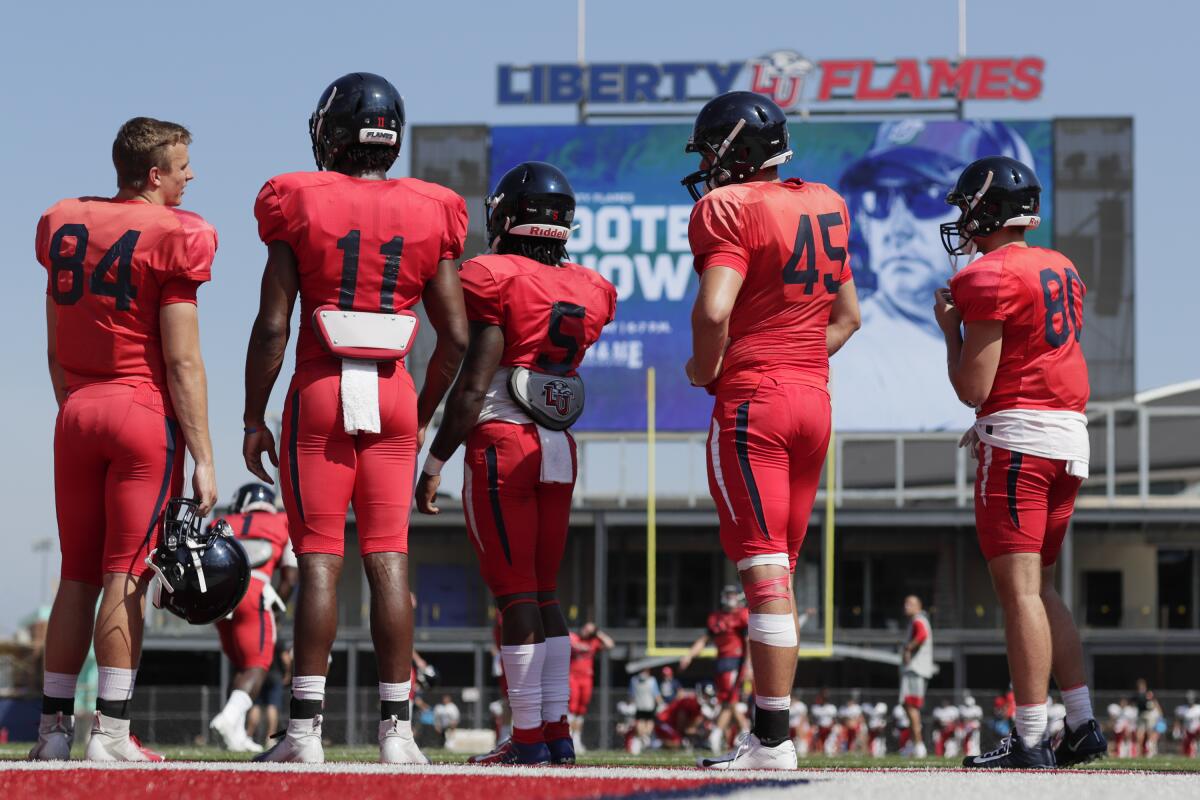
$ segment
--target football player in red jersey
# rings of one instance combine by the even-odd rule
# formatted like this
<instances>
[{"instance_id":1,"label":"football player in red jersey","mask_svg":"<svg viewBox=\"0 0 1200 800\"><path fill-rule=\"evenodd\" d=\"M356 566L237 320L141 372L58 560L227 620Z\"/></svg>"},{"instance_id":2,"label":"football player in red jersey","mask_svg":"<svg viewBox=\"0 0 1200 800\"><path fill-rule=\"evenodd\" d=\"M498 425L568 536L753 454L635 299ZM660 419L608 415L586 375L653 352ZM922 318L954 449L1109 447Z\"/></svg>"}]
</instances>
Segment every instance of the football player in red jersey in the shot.
<instances>
[{"instance_id":1,"label":"football player in red jersey","mask_svg":"<svg viewBox=\"0 0 1200 800\"><path fill-rule=\"evenodd\" d=\"M1073 264L1059 252L1026 244L1025 233L1039 224L1040 184L1031 167L1009 157L993 156L968 164L946 201L960 209L959 220L941 226L945 247L952 256L982 254L935 294L934 313L946 339L949 378L960 400L978 410L976 423L963 438L963 445L975 445L978 462L975 493L977 535L1005 616L1008 656L1016 703L1016 732L992 752L965 759L964 766L992 768L1041 768L1069 766L1103 756L1107 745L1093 716L1079 636L1071 614L1054 588L1054 568L1082 479L1087 476L1090 449L1085 411L1090 389L1082 345L1084 286ZM1048 681L1053 673L1067 709L1066 734L1056 752L1046 738Z\"/></svg>"},{"instance_id":2,"label":"football player in red jersey","mask_svg":"<svg viewBox=\"0 0 1200 800\"><path fill-rule=\"evenodd\" d=\"M589 709L594 689L596 655L603 651L612 649L615 644L613 639L589 620L580 626L579 632L570 632L569 702L568 707L569 724L572 741L576 750L583 753L582 735L583 725Z\"/></svg>"},{"instance_id":3,"label":"football player in red jersey","mask_svg":"<svg viewBox=\"0 0 1200 800\"><path fill-rule=\"evenodd\" d=\"M484 759L490 763L573 763L575 757L568 726L568 667L571 651L567 625L556 596L558 570L565 546L576 467L575 443L568 430L583 411L583 382L576 371L585 353L615 316L616 289L596 272L566 261L566 245L575 211L575 196L565 176L551 164L525 161L503 175L487 202L487 231L492 252L465 262L460 270L472 330L463 369L455 384L417 486L417 508L423 513L438 513L434 501L443 464L466 439L463 502L470 539L479 559L482 576L494 596L502 618L502 656L513 720L513 738Z\"/></svg>"},{"instance_id":4,"label":"football player in red jersey","mask_svg":"<svg viewBox=\"0 0 1200 800\"><path fill-rule=\"evenodd\" d=\"M715 395L708 451L710 491L718 510L722 548L737 567L748 604L750 653L755 681L754 731L726 758L701 760L704 767L796 769L796 752L788 736L790 698L795 674L798 634L792 576L807 527L830 435L829 359L861 324L849 262L849 219L844 200L827 186L798 179L779 180L777 169L791 157L785 114L769 98L749 92L730 92L713 99L699 111L687 151L700 155L700 169L682 180L696 201L688 231L700 283L693 313L693 356L685 367L691 382Z\"/></svg>"},{"instance_id":5,"label":"football player in red jersey","mask_svg":"<svg viewBox=\"0 0 1200 800\"><path fill-rule=\"evenodd\" d=\"M93 636L99 672L97 712L87 750L88 760L121 761L162 760L129 736L129 708L141 649L143 600L150 573L145 559L153 551L164 501L182 489L184 446L194 457L193 489L204 513L215 504L216 488L208 427L206 381L199 343L196 301L198 286L209 279L217 242L215 230L196 214L178 210L186 184L193 178L188 155L189 131L177 124L138 116L123 124L112 147L119 188L114 198L87 197L60 201L42 216L37 229L36 256L48 273L46 308L50 375L59 409L54 441L56 502L62 560L61 580L48 624L42 721L32 759L68 759L73 733L75 685Z\"/></svg>"},{"instance_id":6,"label":"football player in red jersey","mask_svg":"<svg viewBox=\"0 0 1200 800\"><path fill-rule=\"evenodd\" d=\"M280 476L300 577L295 619L295 663L288 735L259 759L275 761L323 762L320 722L328 659L337 628L336 586L342 568L347 507L353 502L359 545L371 591L371 625L380 678L379 756L384 763L426 763L412 737L410 711L413 620L408 582L407 535L415 461L425 429L456 373L466 346L467 322L455 260L462 254L467 222L464 199L442 186L410 178L388 179L386 173L399 153L405 121L402 97L387 79L368 73L351 73L326 88L309 123L317 171L284 174L267 181L254 204L261 237L268 249L259 309L247 353L244 456L249 470L269 484L261 455L281 464ZM265 420L267 402L281 367L296 295L301 301L295 372L285 400L282 460ZM415 317L408 309L421 300L438 337L419 396L403 360L411 344Z\"/></svg>"},{"instance_id":7,"label":"football player in red jersey","mask_svg":"<svg viewBox=\"0 0 1200 800\"><path fill-rule=\"evenodd\" d=\"M230 617L216 623L223 651L233 664L236 671L232 681L233 689L224 707L210 723L210 728L217 734L225 748L234 752L259 752L263 749L246 733L246 717L260 691L274 657L276 636L275 613L286 611L286 604L296 583L297 561L289 540L286 515L276 511L274 490L265 485L251 482L239 489L225 516L218 519L228 523L249 557L251 572L250 587ZM278 588L272 582L277 569L280 577Z\"/></svg>"},{"instance_id":8,"label":"football player in red jersey","mask_svg":"<svg viewBox=\"0 0 1200 800\"><path fill-rule=\"evenodd\" d=\"M721 608L708 615L705 632L694 643L679 664L684 671L710 642L717 648L715 685L716 697L719 709L710 738L711 750L721 753L729 744L731 723L736 721L738 732L748 730L750 726L749 720L738 708L746 656L746 646L749 621L749 613L743 593L733 585L723 587L721 594Z\"/></svg>"}]
</instances>

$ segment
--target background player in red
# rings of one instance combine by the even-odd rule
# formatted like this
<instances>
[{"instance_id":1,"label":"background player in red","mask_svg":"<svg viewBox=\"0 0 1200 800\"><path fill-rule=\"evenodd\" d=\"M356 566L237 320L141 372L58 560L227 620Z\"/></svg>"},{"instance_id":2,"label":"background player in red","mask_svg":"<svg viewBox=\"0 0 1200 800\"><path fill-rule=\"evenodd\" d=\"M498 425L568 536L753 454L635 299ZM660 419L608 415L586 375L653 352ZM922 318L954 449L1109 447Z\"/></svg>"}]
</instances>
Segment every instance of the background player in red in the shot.
<instances>
[{"instance_id":1,"label":"background player in red","mask_svg":"<svg viewBox=\"0 0 1200 800\"><path fill-rule=\"evenodd\" d=\"M224 518L248 554L252 570L250 587L230 617L216 623L223 651L233 664L236 671L232 681L233 689L224 707L210 723L210 727L220 738L226 749L235 752L260 752L263 748L250 738L246 730L246 717L259 693L275 655L276 630L275 615L284 611L296 582L297 562L288 537L287 516L276 511L274 490L264 484L251 483L240 487ZM278 589L272 582L278 568Z\"/></svg>"},{"instance_id":2,"label":"background player in red","mask_svg":"<svg viewBox=\"0 0 1200 800\"><path fill-rule=\"evenodd\" d=\"M714 752L722 752L729 744L731 723L736 721L739 733L750 728L749 720L738 708L743 672L745 666L749 615L744 596L737 586L723 587L721 594L721 608L711 613L707 619L705 632L694 643L680 662L681 669L686 670L692 662L710 642L717 648L715 684L716 697L719 708L710 740L711 748Z\"/></svg>"},{"instance_id":3,"label":"background player in red","mask_svg":"<svg viewBox=\"0 0 1200 800\"><path fill-rule=\"evenodd\" d=\"M696 202L688 232L700 283L693 313L693 355L686 367L690 381L716 395L708 449L710 491L718 509L722 546L728 558L736 564L749 607L750 654L755 678L754 729L727 758L700 762L723 769L797 768L795 748L788 737L790 697L795 673L798 636L792 574L805 535L830 434L829 359L861 324L849 262L849 219L844 200L827 186L795 179L780 182L776 169L791 157L785 114L770 99L750 92L729 92L710 101L698 114L687 150L701 157L700 169L683 180Z\"/></svg>"},{"instance_id":4,"label":"background player in red","mask_svg":"<svg viewBox=\"0 0 1200 800\"><path fill-rule=\"evenodd\" d=\"M97 712L87 750L88 760L123 761L162 760L129 736L129 707L140 657L144 596L150 573L144 559L153 551L163 502L182 489L184 446L194 457L193 490L204 514L216 503L216 488L207 416L206 378L199 345L196 299L198 286L209 279L217 242L216 231L197 215L176 209L192 176L188 151L190 133L178 124L140 117L125 122L112 145L119 192L112 198L87 197L60 201L42 216L37 229L36 256L48 273L46 305L50 375L59 409L54 441L56 502L62 560L61 578L47 630L42 721L32 759L66 759L71 748L76 681L94 635L99 677Z\"/></svg>"},{"instance_id":5,"label":"background player in red","mask_svg":"<svg viewBox=\"0 0 1200 800\"><path fill-rule=\"evenodd\" d=\"M274 177L262 189L255 204L260 236L268 248L260 305L247 353L244 456L249 470L269 484L261 455L278 464L274 439L265 421L266 406L282 363L295 298L301 301L295 372L285 401L281 479L292 541L299 560L300 580L296 611L291 716L286 738L259 758L275 761L323 761L320 718L329 655L337 628L336 587L343 563L346 511L353 502L360 548L371 592L370 621L380 678L380 758L387 763L425 762L412 737L410 711L413 618L408 580L407 535L415 461L424 430L458 369L466 343L466 318L455 261L462 253L467 220L464 200L446 188L414 179L387 179L386 173L399 153L405 120L401 96L386 79L369 73L351 73L326 88L309 123L318 172L297 172ZM402 359L410 342L391 335L420 300L438 336L419 397ZM339 357L332 339L320 337L314 324L321 308L333 308L350 337L372 360Z\"/></svg>"},{"instance_id":6,"label":"background player in red","mask_svg":"<svg viewBox=\"0 0 1200 800\"><path fill-rule=\"evenodd\" d=\"M587 621L575 632L570 632L569 701L569 722L572 740L576 749L583 753L582 732L593 694L595 682L595 663L597 654L614 647L614 640L591 621Z\"/></svg>"},{"instance_id":7,"label":"background player in red","mask_svg":"<svg viewBox=\"0 0 1200 800\"><path fill-rule=\"evenodd\" d=\"M575 442L567 430L583 411L583 382L576 371L585 353L615 316L616 289L596 272L566 261L566 245L575 211L575 196L565 176L549 163L525 162L506 172L487 201L487 230L492 252L463 263L461 275L471 325L470 344L417 487L417 508L423 513L438 513L433 503L443 464L466 439L463 502L471 541L502 618L502 657L513 718L513 736L489 760L504 763L575 762L567 721L569 644L567 625L556 596L558 570L565 546L576 467Z\"/></svg>"},{"instance_id":8,"label":"background player in red","mask_svg":"<svg viewBox=\"0 0 1200 800\"><path fill-rule=\"evenodd\" d=\"M951 278L950 287L936 292L934 310L947 344L949 378L960 400L977 409L977 421L962 443L978 445L975 510L978 538L1004 613L1007 650L1016 703L1016 734L1005 739L997 750L964 760L967 767L1026 768L1068 766L1104 755L1107 745L1093 716L1079 637L1072 615L1054 588L1054 568L1082 479L1087 476L1089 446L1085 409L1090 390L1082 346L1084 286L1073 264L1059 252L1025 244L1026 231L1039 225L1040 183L1029 165L997 155L967 165L946 201L960 209L959 220L942 226L943 242L951 256L984 254ZM1048 681L1053 672L1067 710L1066 734L1056 753L1046 738Z\"/></svg>"},{"instance_id":9,"label":"background player in red","mask_svg":"<svg viewBox=\"0 0 1200 800\"><path fill-rule=\"evenodd\" d=\"M908 595L904 601L904 610L911 623L901 652L900 687L900 698L910 722L911 747L901 753L924 759L927 755L927 749L923 737L921 714L925 699L927 684L934 674L933 641L931 624L923 609L921 601L916 595Z\"/></svg>"}]
</instances>

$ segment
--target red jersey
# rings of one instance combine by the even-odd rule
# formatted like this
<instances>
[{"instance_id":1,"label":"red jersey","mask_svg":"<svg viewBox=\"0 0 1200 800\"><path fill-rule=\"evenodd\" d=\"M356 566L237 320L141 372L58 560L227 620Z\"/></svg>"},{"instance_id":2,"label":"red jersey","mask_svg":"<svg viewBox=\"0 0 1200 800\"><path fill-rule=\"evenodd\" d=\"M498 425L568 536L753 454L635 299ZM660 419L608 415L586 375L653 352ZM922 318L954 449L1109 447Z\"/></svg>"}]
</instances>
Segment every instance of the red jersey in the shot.
<instances>
[{"instance_id":1,"label":"red jersey","mask_svg":"<svg viewBox=\"0 0 1200 800\"><path fill-rule=\"evenodd\" d=\"M361 179L334 172L298 172L275 176L264 185L254 204L260 237L265 244L280 240L290 246L297 258L300 282L301 320L297 351L297 365L330 355L312 328L311 320L317 307L333 304L344 310L391 313L410 308L419 301L426 283L435 275L439 261L461 257L468 218L463 198L445 187L411 178L380 180Z\"/></svg>"},{"instance_id":2,"label":"red jersey","mask_svg":"<svg viewBox=\"0 0 1200 800\"><path fill-rule=\"evenodd\" d=\"M841 284L852 280L848 247L849 217L844 199L826 185L793 179L782 182L755 182L720 187L701 198L692 211L688 234L698 273L714 267L729 267L745 278L729 321L730 344L724 359L719 385L752 379L759 373L785 371L804 384L827 390L829 371L826 336L831 307Z\"/></svg>"},{"instance_id":3,"label":"red jersey","mask_svg":"<svg viewBox=\"0 0 1200 800\"><path fill-rule=\"evenodd\" d=\"M1008 409L1068 410L1084 414L1090 391L1087 368L1081 343L1083 327L1083 300L1086 290L1073 264L1061 253L1046 248L1009 245L986 254L956 274L949 283L953 299L965 323L990 320L1003 321L1003 339L1000 359L990 395L977 413L981 416Z\"/></svg>"},{"instance_id":4,"label":"red jersey","mask_svg":"<svg viewBox=\"0 0 1200 800\"><path fill-rule=\"evenodd\" d=\"M574 632L570 632L570 639L571 650L570 659L570 674L575 677L582 678L592 678L594 674L594 663L596 653L603 649L603 643L598 636L594 636L589 639L584 639Z\"/></svg>"},{"instance_id":5,"label":"red jersey","mask_svg":"<svg viewBox=\"0 0 1200 800\"><path fill-rule=\"evenodd\" d=\"M748 633L749 621L749 608L743 607L732 611L717 611L710 614L707 621L707 630L717 650L718 658L742 658L745 650L745 640Z\"/></svg>"},{"instance_id":6,"label":"red jersey","mask_svg":"<svg viewBox=\"0 0 1200 800\"><path fill-rule=\"evenodd\" d=\"M262 511L252 511L247 513L228 515L222 517L231 527L237 539L244 542L248 540L262 540L271 546L271 555L269 560L254 569L265 574L269 578L273 575L275 570L280 564L289 541L287 514Z\"/></svg>"},{"instance_id":7,"label":"red jersey","mask_svg":"<svg viewBox=\"0 0 1200 800\"><path fill-rule=\"evenodd\" d=\"M64 371L69 391L88 384L111 381L152 382L166 392L166 380L160 333L160 306L178 302L195 303L198 284L209 281L217 244L216 230L195 213L139 201L119 201L102 198L80 198L62 200L42 215L37 228L36 255L48 273L47 293L56 303L56 357Z\"/></svg>"},{"instance_id":8,"label":"red jersey","mask_svg":"<svg viewBox=\"0 0 1200 800\"><path fill-rule=\"evenodd\" d=\"M500 326L505 336L505 349L501 359L501 366L522 366L536 371L562 375L574 375L588 347L596 342L605 326L614 320L617 294L612 284L593 270L572 263L550 266L518 255L482 255L465 262L460 270L469 320Z\"/></svg>"},{"instance_id":9,"label":"red jersey","mask_svg":"<svg viewBox=\"0 0 1200 800\"><path fill-rule=\"evenodd\" d=\"M670 702L657 716L659 720L669 725L677 731L685 731L693 722L701 717L703 713L700 703L694 694L684 694Z\"/></svg>"}]
</instances>

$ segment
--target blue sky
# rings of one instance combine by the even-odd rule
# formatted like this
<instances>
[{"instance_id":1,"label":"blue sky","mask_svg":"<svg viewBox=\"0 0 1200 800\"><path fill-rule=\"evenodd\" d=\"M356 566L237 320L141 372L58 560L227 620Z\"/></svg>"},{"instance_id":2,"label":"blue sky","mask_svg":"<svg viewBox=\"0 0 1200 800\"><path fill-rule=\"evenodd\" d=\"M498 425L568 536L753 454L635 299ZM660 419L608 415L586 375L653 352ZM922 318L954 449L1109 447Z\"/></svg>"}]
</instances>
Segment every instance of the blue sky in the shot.
<instances>
[{"instance_id":1,"label":"blue sky","mask_svg":"<svg viewBox=\"0 0 1200 800\"><path fill-rule=\"evenodd\" d=\"M250 210L259 185L274 173L312 166L305 123L319 93L332 78L352 70L371 70L388 76L405 94L410 124L573 122L572 108L501 108L495 104L495 65L574 60L576 11L570 0L422 3L211 2L190 4L116 1L105 3L21 3L8 6L0 42L5 106L0 164L6 190L0 198L0 261L7 272L7 307L0 326L10 384L0 396L5 448L0 494L6 520L5 557L0 560L0 636L37 605L43 581L42 557L32 551L32 542L56 535L51 474L51 438L55 410L44 366L43 273L33 257L34 226L41 211L61 197L112 192L111 140L123 120L142 114L183 122L193 130L194 181L186 205L217 225L221 242L212 285L201 291L202 338L209 371L213 434L221 493L225 498L248 477L240 463L241 370L264 255ZM1195 225L1200 166L1193 141L1200 114L1186 98L1199 5L1176 4L1170 17L1157 5L1101 1L971 3L968 45L971 55L1039 55L1047 61L1042 99L1028 103L970 103L969 115L1007 118L1112 115L1135 116L1138 388L1198 377L1191 321L1200 278L1182 239ZM588 56L591 61L738 60L779 48L794 48L810 58L953 56L956 46L956 0L907 0L903 3L760 0L750 3L592 1L588 13ZM57 555L50 553L47 594L57 574Z\"/></svg>"}]
</instances>

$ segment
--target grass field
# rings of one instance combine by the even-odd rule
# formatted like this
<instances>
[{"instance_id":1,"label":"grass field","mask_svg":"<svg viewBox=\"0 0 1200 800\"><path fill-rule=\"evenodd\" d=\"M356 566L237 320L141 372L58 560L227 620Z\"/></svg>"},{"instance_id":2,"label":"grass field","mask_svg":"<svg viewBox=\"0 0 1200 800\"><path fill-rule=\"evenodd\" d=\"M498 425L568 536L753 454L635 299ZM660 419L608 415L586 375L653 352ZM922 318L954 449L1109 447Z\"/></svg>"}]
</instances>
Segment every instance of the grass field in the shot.
<instances>
[{"instance_id":1,"label":"grass field","mask_svg":"<svg viewBox=\"0 0 1200 800\"><path fill-rule=\"evenodd\" d=\"M857 756L804 758L799 761L801 770L892 769L951 769L960 766L960 759L927 758L921 761L890 755L880 759ZM579 765L602 767L606 766L675 768L695 766L695 755L660 751L633 756L624 751L589 751L579 757ZM1076 769L1083 771L1186 772L1200 772L1200 759L1189 759L1177 756L1160 756L1153 759L1105 759ZM215 747L149 745L172 761L229 762L250 761L251 755L229 753ZM326 746L325 752L328 762L375 762L379 755L375 746ZM26 758L29 744L0 744L0 760L18 760ZM440 750L425 750L434 764L465 763L467 756Z\"/></svg>"}]
</instances>

